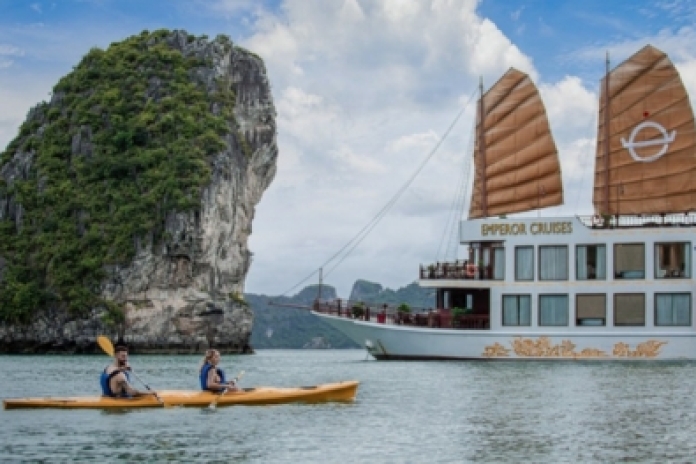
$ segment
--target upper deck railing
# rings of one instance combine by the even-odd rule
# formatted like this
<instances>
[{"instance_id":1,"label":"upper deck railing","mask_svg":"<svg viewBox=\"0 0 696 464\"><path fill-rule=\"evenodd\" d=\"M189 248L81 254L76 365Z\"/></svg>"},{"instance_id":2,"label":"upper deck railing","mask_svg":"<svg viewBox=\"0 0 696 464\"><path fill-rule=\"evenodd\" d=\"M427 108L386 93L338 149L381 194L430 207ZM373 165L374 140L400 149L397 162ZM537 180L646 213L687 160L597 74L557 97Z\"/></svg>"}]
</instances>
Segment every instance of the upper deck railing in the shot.
<instances>
[{"instance_id":1,"label":"upper deck railing","mask_svg":"<svg viewBox=\"0 0 696 464\"><path fill-rule=\"evenodd\" d=\"M696 213L692 212L687 212L682 214L648 215L644 216L628 215L622 215L602 216L598 215L590 216L577 216L580 221L585 225L592 228L599 229L646 227L696 227Z\"/></svg>"},{"instance_id":2,"label":"upper deck railing","mask_svg":"<svg viewBox=\"0 0 696 464\"><path fill-rule=\"evenodd\" d=\"M362 302L355 302L338 299L329 301L321 300L316 300L312 308L316 312L347 318L386 324L448 329L464 329L485 330L490 328L490 317L486 314L453 314L451 310L443 309L409 308L409 312L399 311L397 307L384 304L369 304Z\"/></svg>"},{"instance_id":3,"label":"upper deck railing","mask_svg":"<svg viewBox=\"0 0 696 464\"><path fill-rule=\"evenodd\" d=\"M425 266L423 265L420 266L419 278L422 280L435 279L449 279L458 280L462 279L485 280L493 280L493 278L490 266L479 266L469 263L465 260L459 260L452 262L439 262Z\"/></svg>"}]
</instances>

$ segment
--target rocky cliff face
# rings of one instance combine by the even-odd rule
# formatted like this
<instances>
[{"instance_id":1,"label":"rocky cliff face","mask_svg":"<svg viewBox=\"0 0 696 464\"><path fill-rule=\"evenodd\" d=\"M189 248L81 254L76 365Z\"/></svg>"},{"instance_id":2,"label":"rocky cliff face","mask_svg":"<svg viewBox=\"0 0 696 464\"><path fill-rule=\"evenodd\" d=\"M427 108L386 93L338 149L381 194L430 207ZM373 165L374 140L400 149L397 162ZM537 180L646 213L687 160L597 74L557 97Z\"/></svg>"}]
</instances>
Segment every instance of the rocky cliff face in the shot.
<instances>
[{"instance_id":1,"label":"rocky cliff face","mask_svg":"<svg viewBox=\"0 0 696 464\"><path fill-rule=\"evenodd\" d=\"M235 101L232 120L224 137L225 147L208 158L210 176L200 195L200 206L183 212L166 212L161 240L155 240L151 234L135 237L135 256L128 262L105 266L98 293L107 301L117 302L126 320L114 322L105 308L93 307L87 317L76 317L58 307L44 308L28 325L6 324L0 327L0 344L7 351L68 349L78 351L90 351L97 334L104 333L114 338L122 337L138 352L198 352L211 344L226 352L241 352L248 348L253 319L253 312L241 298L252 255L247 245L256 206L275 175L277 153L274 106L263 61L254 54L235 46L224 36L211 41L204 38L195 38L182 31L173 31L161 39L169 48L187 57L193 56L208 64L195 69L192 75L198 86L213 94L222 83L233 89ZM15 152L11 160L0 168L0 177L8 184L32 177L33 151L20 149ZM84 125L72 135L70 149L73 157L90 157L95 150L91 127ZM15 197L0 192L0 220L9 218L19 229L25 208ZM37 118L39 136L51 107L61 109L62 94L55 92L48 108L30 112L29 118ZM150 78L150 95L156 96L158 81ZM3 278L4 260L0 255L0 282Z\"/></svg>"}]
</instances>

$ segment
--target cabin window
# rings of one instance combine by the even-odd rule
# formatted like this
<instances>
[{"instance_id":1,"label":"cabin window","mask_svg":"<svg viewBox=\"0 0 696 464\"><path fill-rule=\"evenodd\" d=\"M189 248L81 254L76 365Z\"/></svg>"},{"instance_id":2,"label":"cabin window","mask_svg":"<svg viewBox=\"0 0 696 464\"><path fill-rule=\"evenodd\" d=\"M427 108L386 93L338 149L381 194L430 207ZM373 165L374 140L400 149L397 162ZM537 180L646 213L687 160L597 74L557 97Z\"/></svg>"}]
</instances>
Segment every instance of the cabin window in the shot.
<instances>
[{"instance_id":1,"label":"cabin window","mask_svg":"<svg viewBox=\"0 0 696 464\"><path fill-rule=\"evenodd\" d=\"M503 295L503 326L531 326L531 297L528 295Z\"/></svg>"},{"instance_id":2,"label":"cabin window","mask_svg":"<svg viewBox=\"0 0 696 464\"><path fill-rule=\"evenodd\" d=\"M614 294L614 326L645 326L645 294Z\"/></svg>"},{"instance_id":3,"label":"cabin window","mask_svg":"<svg viewBox=\"0 0 696 464\"><path fill-rule=\"evenodd\" d=\"M485 279L504 280L504 267L505 255L503 246L501 242L495 242L491 243L487 243L482 246L478 262L481 278Z\"/></svg>"},{"instance_id":4,"label":"cabin window","mask_svg":"<svg viewBox=\"0 0 696 464\"><path fill-rule=\"evenodd\" d=\"M504 265L505 261L505 249L501 247L493 248L493 261L492 278L495 280L503 280L505 267Z\"/></svg>"},{"instance_id":5,"label":"cabin window","mask_svg":"<svg viewBox=\"0 0 696 464\"><path fill-rule=\"evenodd\" d=\"M576 280L602 280L606 279L606 245L579 245L576 249Z\"/></svg>"},{"instance_id":6,"label":"cabin window","mask_svg":"<svg viewBox=\"0 0 696 464\"><path fill-rule=\"evenodd\" d=\"M539 246L539 280L568 280L568 247L564 245L556 245L552 246Z\"/></svg>"},{"instance_id":7,"label":"cabin window","mask_svg":"<svg viewBox=\"0 0 696 464\"><path fill-rule=\"evenodd\" d=\"M685 264L691 262L690 250L691 246L690 243L678 242L672 242L668 243L657 243L655 246L655 278L691 277L691 267Z\"/></svg>"},{"instance_id":8,"label":"cabin window","mask_svg":"<svg viewBox=\"0 0 696 464\"><path fill-rule=\"evenodd\" d=\"M606 294L578 294L576 297L576 326L606 326Z\"/></svg>"},{"instance_id":9,"label":"cabin window","mask_svg":"<svg viewBox=\"0 0 696 464\"><path fill-rule=\"evenodd\" d=\"M668 294L655 294L655 326L691 326L691 294L687 293L680 293Z\"/></svg>"},{"instance_id":10,"label":"cabin window","mask_svg":"<svg viewBox=\"0 0 696 464\"><path fill-rule=\"evenodd\" d=\"M568 326L568 295L539 295L539 326Z\"/></svg>"},{"instance_id":11,"label":"cabin window","mask_svg":"<svg viewBox=\"0 0 696 464\"><path fill-rule=\"evenodd\" d=\"M641 243L639 244L616 244L614 247L614 270L616 279L645 279L645 245Z\"/></svg>"},{"instance_id":12,"label":"cabin window","mask_svg":"<svg viewBox=\"0 0 696 464\"><path fill-rule=\"evenodd\" d=\"M520 246L515 248L515 279L519 281L530 281L534 280L534 248L531 246Z\"/></svg>"}]
</instances>

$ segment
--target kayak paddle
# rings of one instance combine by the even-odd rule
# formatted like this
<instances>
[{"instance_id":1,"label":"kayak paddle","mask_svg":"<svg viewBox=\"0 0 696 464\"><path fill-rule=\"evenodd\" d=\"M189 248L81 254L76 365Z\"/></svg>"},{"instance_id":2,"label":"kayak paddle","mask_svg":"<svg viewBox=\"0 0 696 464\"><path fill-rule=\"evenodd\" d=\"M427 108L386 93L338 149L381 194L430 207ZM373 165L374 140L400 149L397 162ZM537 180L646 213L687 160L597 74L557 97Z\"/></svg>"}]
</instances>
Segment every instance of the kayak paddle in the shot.
<instances>
[{"instance_id":1,"label":"kayak paddle","mask_svg":"<svg viewBox=\"0 0 696 464\"><path fill-rule=\"evenodd\" d=\"M110 339L105 336L101 335L97 337L97 343L104 352L106 354L112 358L115 354L114 347ZM148 391L153 391L150 386L143 382L133 370L129 368L129 372L139 381L145 386ZM160 397L156 394L154 395L158 402L164 406L164 403Z\"/></svg>"},{"instance_id":2,"label":"kayak paddle","mask_svg":"<svg viewBox=\"0 0 696 464\"><path fill-rule=\"evenodd\" d=\"M102 335L101 335L97 337L97 343L100 347L104 353L111 357L113 357L115 353L113 345L111 341L106 337Z\"/></svg>"},{"instance_id":3,"label":"kayak paddle","mask_svg":"<svg viewBox=\"0 0 696 464\"><path fill-rule=\"evenodd\" d=\"M208 409L212 409L211 410L216 408L217 403L222 396L228 391L229 387L228 387L224 389L216 396L216 397L213 402L209 405ZM245 372L243 370L235 377L234 382L235 384L241 379Z\"/></svg>"}]
</instances>

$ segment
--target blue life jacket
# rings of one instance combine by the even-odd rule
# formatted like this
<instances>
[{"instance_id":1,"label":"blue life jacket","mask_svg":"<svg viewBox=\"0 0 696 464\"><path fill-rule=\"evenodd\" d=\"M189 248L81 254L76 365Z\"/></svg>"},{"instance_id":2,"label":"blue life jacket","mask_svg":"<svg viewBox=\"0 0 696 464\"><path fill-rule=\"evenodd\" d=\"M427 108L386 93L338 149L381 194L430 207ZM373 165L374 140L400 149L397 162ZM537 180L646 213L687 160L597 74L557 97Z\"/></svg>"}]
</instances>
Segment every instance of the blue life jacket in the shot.
<instances>
[{"instance_id":1,"label":"blue life jacket","mask_svg":"<svg viewBox=\"0 0 696 464\"><path fill-rule=\"evenodd\" d=\"M205 391L211 389L208 386L208 374L210 370L214 367L212 364L207 363L202 367L199 378L200 380L201 389ZM225 383L226 379L224 371L220 368L216 368L217 375L220 377L220 383Z\"/></svg>"},{"instance_id":2,"label":"blue life jacket","mask_svg":"<svg viewBox=\"0 0 696 464\"><path fill-rule=\"evenodd\" d=\"M128 382L130 383L130 376L128 371L116 369L108 375L107 368L105 368L101 375L100 379L100 383L102 391L103 396L127 398L131 396L125 391L121 392L120 395L116 395L111 389L110 384L110 380L115 376L122 372L124 373Z\"/></svg>"}]
</instances>

